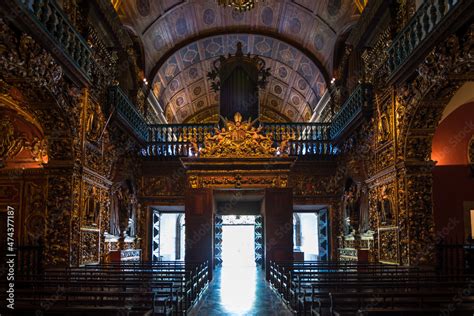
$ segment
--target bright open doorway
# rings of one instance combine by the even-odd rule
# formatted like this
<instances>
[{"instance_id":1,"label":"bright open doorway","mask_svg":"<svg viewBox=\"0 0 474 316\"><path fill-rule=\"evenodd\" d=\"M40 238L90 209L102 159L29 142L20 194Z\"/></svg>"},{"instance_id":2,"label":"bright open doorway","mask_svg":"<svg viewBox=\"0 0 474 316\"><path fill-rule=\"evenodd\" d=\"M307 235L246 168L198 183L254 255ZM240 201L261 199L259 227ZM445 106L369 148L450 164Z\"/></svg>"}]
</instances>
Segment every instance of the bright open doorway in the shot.
<instances>
[{"instance_id":1,"label":"bright open doorway","mask_svg":"<svg viewBox=\"0 0 474 316\"><path fill-rule=\"evenodd\" d=\"M319 238L318 213L308 212L295 212L293 215L293 227L294 231L293 233L294 255L295 259L300 260L319 260Z\"/></svg>"},{"instance_id":2,"label":"bright open doorway","mask_svg":"<svg viewBox=\"0 0 474 316\"><path fill-rule=\"evenodd\" d=\"M183 261L185 253L185 244L184 213L180 212L161 212L157 210L153 211L152 243L152 253L153 261Z\"/></svg>"},{"instance_id":3,"label":"bright open doorway","mask_svg":"<svg viewBox=\"0 0 474 316\"><path fill-rule=\"evenodd\" d=\"M228 216L222 216L223 223L222 228L222 256L223 266L255 266L255 243L254 239L255 235L255 216L243 216L239 217L230 215Z\"/></svg>"}]
</instances>

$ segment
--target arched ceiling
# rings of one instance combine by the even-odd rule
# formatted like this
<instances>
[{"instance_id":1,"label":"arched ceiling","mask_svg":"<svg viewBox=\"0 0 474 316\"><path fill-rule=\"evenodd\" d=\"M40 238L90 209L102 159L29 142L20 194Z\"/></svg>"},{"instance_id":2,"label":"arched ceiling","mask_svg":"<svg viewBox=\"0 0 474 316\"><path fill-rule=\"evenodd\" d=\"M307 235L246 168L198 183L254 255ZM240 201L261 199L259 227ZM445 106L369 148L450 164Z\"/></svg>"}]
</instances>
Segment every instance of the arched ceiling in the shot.
<instances>
[{"instance_id":1,"label":"arched ceiling","mask_svg":"<svg viewBox=\"0 0 474 316\"><path fill-rule=\"evenodd\" d=\"M122 22L130 28L142 40L145 65L145 73L165 110L169 122L202 121L215 114L218 100L215 93L211 92L205 77L211 61L221 54L231 53L235 52L235 43L239 40L243 42L246 50L264 57L271 68L273 76L265 91L260 92L263 115L274 120L306 121L311 117L312 109L326 89L325 84L332 73L333 51L337 39L358 17L358 9L352 0L267 0L259 3L252 11L239 13L231 9L218 6L216 0L137 0L124 1L120 10Z\"/></svg>"},{"instance_id":2,"label":"arched ceiling","mask_svg":"<svg viewBox=\"0 0 474 316\"><path fill-rule=\"evenodd\" d=\"M265 107L283 115L279 120L306 121L310 119L313 109L326 89L326 82L319 68L307 57L297 49L281 41L266 36L243 34L234 34L208 37L190 44L181 49L166 60L154 79L154 90L159 99L165 106L165 112L168 122L184 122L193 120L193 115L207 108L218 107L219 99L219 94L210 90L210 82L205 78L213 63L220 55L235 53L237 41L242 43L244 52L261 56L266 61L266 67L271 67L271 75L267 87L259 93L261 107Z\"/></svg>"}]
</instances>

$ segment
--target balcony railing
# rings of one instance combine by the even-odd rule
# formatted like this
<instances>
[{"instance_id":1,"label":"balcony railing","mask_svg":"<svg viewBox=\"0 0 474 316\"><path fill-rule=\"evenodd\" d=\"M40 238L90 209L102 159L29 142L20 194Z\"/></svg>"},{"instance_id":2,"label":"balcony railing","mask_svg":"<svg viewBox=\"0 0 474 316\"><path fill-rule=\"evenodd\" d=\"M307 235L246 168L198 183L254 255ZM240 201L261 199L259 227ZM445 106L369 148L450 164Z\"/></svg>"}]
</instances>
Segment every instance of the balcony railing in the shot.
<instances>
[{"instance_id":1,"label":"balcony railing","mask_svg":"<svg viewBox=\"0 0 474 316\"><path fill-rule=\"evenodd\" d=\"M356 122L359 117L368 111L372 108L372 89L371 85L367 84L360 84L349 97L345 102L338 113L335 116L332 121L330 129L330 139L336 139L346 132L349 128L352 125Z\"/></svg>"},{"instance_id":2,"label":"balcony railing","mask_svg":"<svg viewBox=\"0 0 474 316\"><path fill-rule=\"evenodd\" d=\"M148 126L145 120L142 115L138 112L136 108L119 86L114 86L109 88L108 95L108 101L109 111L114 112L119 118L121 122L135 134L139 140L145 142L148 138Z\"/></svg>"},{"instance_id":3,"label":"balcony railing","mask_svg":"<svg viewBox=\"0 0 474 316\"><path fill-rule=\"evenodd\" d=\"M61 51L55 50L56 54L62 53L66 58L82 75L88 81L90 77L91 59L91 51L86 42L76 30L62 10L57 4L55 0L16 0L22 10L29 16L31 21L37 25L49 39L59 47Z\"/></svg>"},{"instance_id":4,"label":"balcony railing","mask_svg":"<svg viewBox=\"0 0 474 316\"><path fill-rule=\"evenodd\" d=\"M330 124L324 123L265 123L262 130L264 134L274 140L276 147L278 147L280 142L285 139L286 136L291 135L295 139L289 142L289 156L308 156L323 158L327 158L336 155L336 149L334 148L330 139Z\"/></svg>"},{"instance_id":5,"label":"balcony railing","mask_svg":"<svg viewBox=\"0 0 474 316\"><path fill-rule=\"evenodd\" d=\"M217 125L209 124L205 125L195 124L172 124L168 125L149 125L149 136L147 146L142 150L142 154L147 157L181 157L196 156L198 150L204 147L204 139L207 134L214 135ZM289 134L295 139L288 143L289 156L309 156L323 158L328 158L335 155L336 151L329 138L329 134L330 124L318 123L266 123L262 125L262 133L268 136L273 140L275 149ZM196 149L191 143L191 141L195 143Z\"/></svg>"},{"instance_id":6,"label":"balcony railing","mask_svg":"<svg viewBox=\"0 0 474 316\"><path fill-rule=\"evenodd\" d=\"M426 41L429 36L434 33L437 28L448 15L457 7L458 7L461 0L434 0L430 1L424 1L415 14L406 26L393 41L388 50L388 66L391 77L406 63L417 49L423 46L422 43Z\"/></svg>"},{"instance_id":7,"label":"balcony railing","mask_svg":"<svg viewBox=\"0 0 474 316\"><path fill-rule=\"evenodd\" d=\"M164 125L149 125L148 138L148 142L146 148L142 150L142 155L149 157L186 157L194 155L194 150L191 144L192 141L196 143L200 149L203 146L205 135L209 134L214 135L215 129L218 126L214 124L168 124Z\"/></svg>"}]
</instances>

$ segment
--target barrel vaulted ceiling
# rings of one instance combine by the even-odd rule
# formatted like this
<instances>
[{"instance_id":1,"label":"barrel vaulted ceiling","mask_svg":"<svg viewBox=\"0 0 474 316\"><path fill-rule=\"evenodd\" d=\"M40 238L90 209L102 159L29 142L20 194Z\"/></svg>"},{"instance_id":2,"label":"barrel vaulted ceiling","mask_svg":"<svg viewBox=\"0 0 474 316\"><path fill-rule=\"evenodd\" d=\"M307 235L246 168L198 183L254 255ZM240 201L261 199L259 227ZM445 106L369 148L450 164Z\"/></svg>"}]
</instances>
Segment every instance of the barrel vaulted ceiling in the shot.
<instances>
[{"instance_id":1,"label":"barrel vaulted ceiling","mask_svg":"<svg viewBox=\"0 0 474 316\"><path fill-rule=\"evenodd\" d=\"M218 6L216 0L136 0L123 2L120 10L122 22L129 27L142 41L145 64L145 74L153 88L154 92L164 109L168 122L200 122L216 119L218 108L219 95L211 91L206 75L213 61L221 54L235 53L235 45L240 40L244 45L244 51L262 56L271 70L272 75L266 88L260 94L261 112L265 119L279 121L308 121L316 104L324 93L332 71L333 53L336 40L357 20L358 12L353 0L272 0L260 1L254 9L248 12L239 13L231 9Z\"/></svg>"}]
</instances>

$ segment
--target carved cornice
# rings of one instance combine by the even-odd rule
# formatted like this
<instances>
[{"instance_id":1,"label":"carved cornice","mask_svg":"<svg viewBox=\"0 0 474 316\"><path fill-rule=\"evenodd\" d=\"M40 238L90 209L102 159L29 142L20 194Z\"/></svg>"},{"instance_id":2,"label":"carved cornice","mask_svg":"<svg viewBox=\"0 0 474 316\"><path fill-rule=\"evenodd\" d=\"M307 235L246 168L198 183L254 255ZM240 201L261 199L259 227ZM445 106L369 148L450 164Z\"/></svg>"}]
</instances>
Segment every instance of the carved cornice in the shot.
<instances>
[{"instance_id":1,"label":"carved cornice","mask_svg":"<svg viewBox=\"0 0 474 316\"><path fill-rule=\"evenodd\" d=\"M104 176L99 174L93 170L86 167L83 167L83 179L87 182L91 184L97 185L105 189L109 189L112 185L112 181L107 178Z\"/></svg>"}]
</instances>

